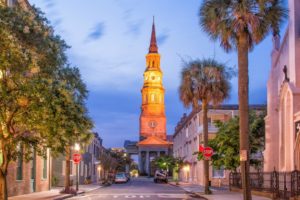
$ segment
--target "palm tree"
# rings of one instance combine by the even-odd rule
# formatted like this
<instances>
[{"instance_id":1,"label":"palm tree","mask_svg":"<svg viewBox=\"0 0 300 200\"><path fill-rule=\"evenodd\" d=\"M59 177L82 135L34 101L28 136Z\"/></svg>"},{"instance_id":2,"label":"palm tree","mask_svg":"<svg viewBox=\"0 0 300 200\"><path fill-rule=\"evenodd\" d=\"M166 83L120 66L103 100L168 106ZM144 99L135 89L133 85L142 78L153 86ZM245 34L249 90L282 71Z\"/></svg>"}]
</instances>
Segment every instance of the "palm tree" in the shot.
<instances>
[{"instance_id":1,"label":"palm tree","mask_svg":"<svg viewBox=\"0 0 300 200\"><path fill-rule=\"evenodd\" d=\"M208 33L211 38L215 40L220 40L220 44L227 52L233 49L237 50L238 56L238 87L240 123L240 153L246 153L247 157L249 157L249 139L248 110L248 53L254 46L260 42L272 31L274 36L278 36L280 25L287 16L287 10L282 5L282 0L208 0L204 0L200 9L200 24L203 30ZM248 175L249 169L249 159L241 159L241 167L244 192L244 199L251 200Z\"/></svg>"},{"instance_id":2,"label":"palm tree","mask_svg":"<svg viewBox=\"0 0 300 200\"><path fill-rule=\"evenodd\" d=\"M213 59L205 59L201 60L197 60L186 63L182 71L181 78L181 84L179 88L180 99L186 107L192 106L195 110L198 106L200 100L202 104L203 122L203 138L204 147L208 147L208 105L212 103L214 105L218 105L229 96L230 88L230 84L229 80L231 77L232 73L226 68L224 64L220 63ZM204 162L205 190L205 194L210 194L209 185L209 163L207 159Z\"/></svg>"}]
</instances>

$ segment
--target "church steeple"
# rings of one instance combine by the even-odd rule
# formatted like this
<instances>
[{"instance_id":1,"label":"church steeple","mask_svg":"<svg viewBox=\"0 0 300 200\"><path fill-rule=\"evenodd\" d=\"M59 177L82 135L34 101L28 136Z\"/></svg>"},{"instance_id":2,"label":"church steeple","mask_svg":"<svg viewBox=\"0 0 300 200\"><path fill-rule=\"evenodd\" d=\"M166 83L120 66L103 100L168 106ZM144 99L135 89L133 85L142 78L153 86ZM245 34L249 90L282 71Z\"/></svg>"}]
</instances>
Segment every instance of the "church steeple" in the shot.
<instances>
[{"instance_id":1,"label":"church steeple","mask_svg":"<svg viewBox=\"0 0 300 200\"><path fill-rule=\"evenodd\" d=\"M164 89L162 79L163 81L163 74L160 67L160 54L158 53L158 49L156 41L155 29L154 18L153 20L151 38L149 50L148 54L146 56L146 69L144 72L144 83L143 87L141 91L142 95L142 100L140 120L140 138L143 139L147 138L151 136L155 136L163 140L166 140L166 120L164 98Z\"/></svg>"},{"instance_id":2,"label":"church steeple","mask_svg":"<svg viewBox=\"0 0 300 200\"><path fill-rule=\"evenodd\" d=\"M149 53L158 53L158 49L156 40L155 25L154 20L154 16L153 18L152 31L151 35L151 39L149 49Z\"/></svg>"}]
</instances>

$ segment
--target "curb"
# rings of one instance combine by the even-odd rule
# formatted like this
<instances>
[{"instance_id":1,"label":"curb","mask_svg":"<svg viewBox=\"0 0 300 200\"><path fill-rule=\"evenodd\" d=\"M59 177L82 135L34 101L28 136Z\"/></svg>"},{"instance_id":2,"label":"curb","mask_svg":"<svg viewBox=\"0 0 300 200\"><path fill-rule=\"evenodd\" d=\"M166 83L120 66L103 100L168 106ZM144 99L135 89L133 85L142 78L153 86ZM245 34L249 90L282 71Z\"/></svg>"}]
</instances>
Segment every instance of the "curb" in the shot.
<instances>
[{"instance_id":1,"label":"curb","mask_svg":"<svg viewBox=\"0 0 300 200\"><path fill-rule=\"evenodd\" d=\"M185 190L184 188L180 187L180 184L178 185L171 183L167 183L170 185L175 187L179 187L183 190L188 193L196 196L202 198L206 200L208 200L208 199L200 195L199 193Z\"/></svg>"},{"instance_id":2,"label":"curb","mask_svg":"<svg viewBox=\"0 0 300 200\"><path fill-rule=\"evenodd\" d=\"M80 191L76 194L67 194L64 196L55 198L52 200L62 200L74 197L80 195L85 194L83 193L90 192L101 188L104 186L99 186L99 187L91 189L84 191Z\"/></svg>"}]
</instances>

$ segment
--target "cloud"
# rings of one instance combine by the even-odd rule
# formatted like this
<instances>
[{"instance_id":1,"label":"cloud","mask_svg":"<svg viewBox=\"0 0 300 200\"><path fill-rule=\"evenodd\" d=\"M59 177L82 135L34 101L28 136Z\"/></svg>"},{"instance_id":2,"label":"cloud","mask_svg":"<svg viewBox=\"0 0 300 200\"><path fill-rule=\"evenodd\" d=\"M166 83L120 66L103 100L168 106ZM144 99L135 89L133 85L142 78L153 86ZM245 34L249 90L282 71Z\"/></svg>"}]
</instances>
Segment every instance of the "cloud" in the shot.
<instances>
[{"instance_id":1,"label":"cloud","mask_svg":"<svg viewBox=\"0 0 300 200\"><path fill-rule=\"evenodd\" d=\"M130 33L136 36L140 35L141 29L142 24L143 26L143 22L141 19L140 21L130 22L128 22L128 33Z\"/></svg>"},{"instance_id":2,"label":"cloud","mask_svg":"<svg viewBox=\"0 0 300 200\"><path fill-rule=\"evenodd\" d=\"M55 4L53 0L46 0L45 2L47 3L45 4L47 8L52 8L56 5Z\"/></svg>"},{"instance_id":3,"label":"cloud","mask_svg":"<svg viewBox=\"0 0 300 200\"><path fill-rule=\"evenodd\" d=\"M92 32L88 35L88 39L91 40L97 40L101 38L103 36L104 32L105 26L104 22L102 22L98 23L93 29Z\"/></svg>"},{"instance_id":4,"label":"cloud","mask_svg":"<svg viewBox=\"0 0 300 200\"><path fill-rule=\"evenodd\" d=\"M163 45L169 37L169 34L165 33L161 33L163 34L159 34L157 37L157 42L159 46Z\"/></svg>"}]
</instances>

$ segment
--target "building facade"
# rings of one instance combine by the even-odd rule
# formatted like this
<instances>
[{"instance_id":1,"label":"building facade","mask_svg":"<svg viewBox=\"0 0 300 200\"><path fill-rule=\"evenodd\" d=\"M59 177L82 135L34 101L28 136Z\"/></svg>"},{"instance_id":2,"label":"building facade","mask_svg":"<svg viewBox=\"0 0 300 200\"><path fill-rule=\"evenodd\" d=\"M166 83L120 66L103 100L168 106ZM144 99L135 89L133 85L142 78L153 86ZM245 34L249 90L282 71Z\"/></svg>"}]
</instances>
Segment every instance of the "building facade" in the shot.
<instances>
[{"instance_id":1,"label":"building facade","mask_svg":"<svg viewBox=\"0 0 300 200\"><path fill-rule=\"evenodd\" d=\"M165 92L162 81L163 75L160 65L160 55L158 52L158 47L156 41L155 25L153 20L151 37L149 51L146 57L146 69L144 73L144 82L143 87L141 91L142 95L142 102L140 118L140 134L139 132L140 139L138 143L137 142L139 157L139 170L141 174L150 175L151 170L150 167L150 163L153 158L162 154L169 154L169 150L171 143L167 141L166 130L166 120L164 98L164 94Z\"/></svg>"},{"instance_id":2,"label":"building facade","mask_svg":"<svg viewBox=\"0 0 300 200\"><path fill-rule=\"evenodd\" d=\"M266 125L266 148L264 154L264 171L271 171L275 169L281 171L291 171L295 169L300 169L300 140L299 136L300 130L300 11L300 0L288 0L289 10L289 24L281 43L280 42L280 38L277 36L273 38L273 44L271 69L267 86L267 115L265 119Z\"/></svg>"},{"instance_id":3,"label":"building facade","mask_svg":"<svg viewBox=\"0 0 300 200\"><path fill-rule=\"evenodd\" d=\"M181 171L180 169L179 179L182 181L202 185L204 185L204 177L203 173L204 169L204 161L198 161L197 156L194 152L199 152L199 146L203 141L203 114L200 106L197 110L195 110L188 115L188 117L185 113L175 128L175 132L173 136L174 141L173 146L173 153L174 157L184 158L186 165ZM217 127L214 125L214 121L220 121L225 122L238 115L238 105L223 105L215 108L209 109L208 114L208 138L213 139L216 135L218 131ZM209 180L210 180L212 185L216 186L225 185L229 185L229 171L223 170L224 169L218 170L210 166ZM251 106L251 108L257 110L261 110L265 108L265 106Z\"/></svg>"},{"instance_id":4,"label":"building facade","mask_svg":"<svg viewBox=\"0 0 300 200\"><path fill-rule=\"evenodd\" d=\"M46 155L48 156L45 158L38 156L34 151L32 158L29 162L25 162L24 156L19 157L16 162L11 162L8 167L7 184L8 192L8 196L13 196L43 191L50 189L50 179L51 173L50 175L51 169L50 160L50 150L48 149Z\"/></svg>"},{"instance_id":5,"label":"building facade","mask_svg":"<svg viewBox=\"0 0 300 200\"><path fill-rule=\"evenodd\" d=\"M94 138L91 143L84 148L84 152L82 154L82 159L78 167L78 176L79 184L83 184L96 183L100 182L102 177L101 176L100 158L103 147L102 146L102 140L97 133L94 133ZM66 163L65 158L62 154L59 157L53 158L52 165L52 186L64 186L65 172ZM75 163L71 160L70 174L71 184L74 185L76 184L76 173L77 167ZM74 151L71 152L74 153Z\"/></svg>"}]
</instances>

